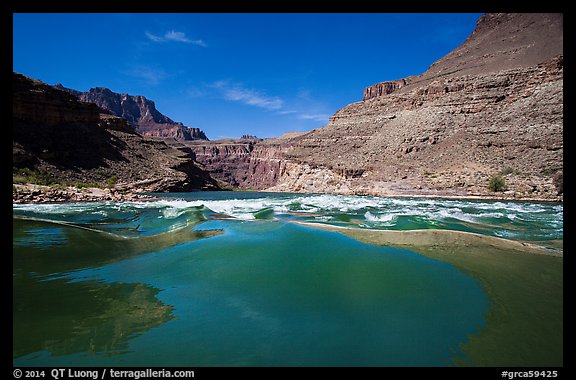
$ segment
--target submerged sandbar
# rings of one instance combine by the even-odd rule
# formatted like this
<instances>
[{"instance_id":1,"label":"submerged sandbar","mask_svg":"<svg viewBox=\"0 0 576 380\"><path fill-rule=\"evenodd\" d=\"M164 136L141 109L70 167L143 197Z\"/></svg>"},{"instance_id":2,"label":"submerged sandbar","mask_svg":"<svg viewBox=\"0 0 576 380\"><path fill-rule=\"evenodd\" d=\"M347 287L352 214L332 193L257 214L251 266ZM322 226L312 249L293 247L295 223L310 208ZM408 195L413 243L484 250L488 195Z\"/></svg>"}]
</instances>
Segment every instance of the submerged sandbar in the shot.
<instances>
[{"instance_id":1,"label":"submerged sandbar","mask_svg":"<svg viewBox=\"0 0 576 380\"><path fill-rule=\"evenodd\" d=\"M469 340L462 347L468 355L469 360L453 359L457 365L472 366L563 366L563 256L533 244L459 231L437 230L392 231L333 226L319 223L305 223L298 224L340 233L367 244L402 247L429 257L447 262L481 282L491 301L491 306L486 316L487 326L476 334L470 335Z\"/></svg>"}]
</instances>

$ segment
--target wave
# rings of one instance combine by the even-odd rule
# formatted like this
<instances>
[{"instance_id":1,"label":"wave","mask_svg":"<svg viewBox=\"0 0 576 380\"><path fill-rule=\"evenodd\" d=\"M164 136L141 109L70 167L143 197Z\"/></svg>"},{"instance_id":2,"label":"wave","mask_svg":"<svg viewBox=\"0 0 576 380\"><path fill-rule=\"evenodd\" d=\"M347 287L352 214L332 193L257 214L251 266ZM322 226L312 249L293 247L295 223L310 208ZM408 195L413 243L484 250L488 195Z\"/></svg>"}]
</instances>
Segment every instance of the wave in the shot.
<instances>
[{"instance_id":1,"label":"wave","mask_svg":"<svg viewBox=\"0 0 576 380\"><path fill-rule=\"evenodd\" d=\"M393 214L389 214L377 216L373 214L369 211L367 211L364 215L364 217L367 221L372 222L376 222L389 223L393 222L397 219L397 215Z\"/></svg>"},{"instance_id":2,"label":"wave","mask_svg":"<svg viewBox=\"0 0 576 380\"><path fill-rule=\"evenodd\" d=\"M34 216L38 215L55 220L71 220L88 225L106 225L108 229L132 229L144 234L168 228L176 228L198 221L225 217L249 221L278 218L291 218L304 221L316 220L331 223L353 224L370 228L394 229L441 228L484 233L496 236L511 236L520 239L563 239L563 208L562 204L421 198L389 198L362 196L316 194L283 194L253 193L248 196L242 193L205 193L181 193L178 198L168 197L154 201L140 202L106 202L51 204L14 204L13 209L15 214Z\"/></svg>"}]
</instances>

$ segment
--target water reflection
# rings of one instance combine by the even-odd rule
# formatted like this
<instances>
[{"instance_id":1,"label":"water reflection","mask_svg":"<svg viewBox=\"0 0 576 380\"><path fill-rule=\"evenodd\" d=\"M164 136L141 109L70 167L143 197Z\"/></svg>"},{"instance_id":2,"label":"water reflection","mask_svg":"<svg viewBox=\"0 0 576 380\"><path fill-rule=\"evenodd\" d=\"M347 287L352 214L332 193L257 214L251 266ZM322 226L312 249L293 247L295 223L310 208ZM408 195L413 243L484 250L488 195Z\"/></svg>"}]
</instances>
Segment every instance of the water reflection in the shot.
<instances>
[{"instance_id":1,"label":"water reflection","mask_svg":"<svg viewBox=\"0 0 576 380\"><path fill-rule=\"evenodd\" d=\"M223 232L211 230L194 231L187 227L156 235L136 238L125 238L77 226L48 221L13 219L13 358L19 357L33 352L46 351L54 355L65 355L79 352L110 355L126 352L129 340L147 330L163 324L172 318L172 306L163 304L156 296L159 290L143 283L106 282L90 280L72 280L64 277L71 272L87 268L93 268L130 257L156 251L187 242L216 235Z\"/></svg>"},{"instance_id":2,"label":"water reflection","mask_svg":"<svg viewBox=\"0 0 576 380\"><path fill-rule=\"evenodd\" d=\"M98 267L104 264L149 252L155 252L176 245L221 234L220 230L192 230L189 226L156 235L133 238L125 238L109 233L85 228L79 225L71 225L48 221L13 218L13 251L14 271L26 273L30 272L48 275L86 268Z\"/></svg>"},{"instance_id":3,"label":"water reflection","mask_svg":"<svg viewBox=\"0 0 576 380\"><path fill-rule=\"evenodd\" d=\"M62 279L39 281L31 276L21 275L14 278L13 307L13 358L34 352L47 351L54 355L65 355L75 353L102 354L109 355L127 352L129 340L147 330L163 324L172 318L172 306L165 305L155 297L159 290L140 283L102 283L95 281L72 282Z\"/></svg>"}]
</instances>

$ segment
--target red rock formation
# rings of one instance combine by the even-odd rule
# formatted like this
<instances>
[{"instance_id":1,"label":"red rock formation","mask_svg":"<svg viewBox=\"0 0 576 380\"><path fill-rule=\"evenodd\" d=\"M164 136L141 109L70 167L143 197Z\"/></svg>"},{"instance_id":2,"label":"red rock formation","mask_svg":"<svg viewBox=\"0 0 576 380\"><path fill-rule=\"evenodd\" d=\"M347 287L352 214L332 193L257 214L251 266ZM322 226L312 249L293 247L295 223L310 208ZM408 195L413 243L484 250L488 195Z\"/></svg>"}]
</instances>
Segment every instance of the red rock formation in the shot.
<instances>
[{"instance_id":1,"label":"red rock formation","mask_svg":"<svg viewBox=\"0 0 576 380\"><path fill-rule=\"evenodd\" d=\"M195 160L211 173L212 177L218 180L226 186L241 188L263 189L274 185L278 179L281 164L284 158L284 146L276 143L268 144L265 140L227 139L210 142L193 142L187 144L194 153Z\"/></svg>"},{"instance_id":2,"label":"red rock formation","mask_svg":"<svg viewBox=\"0 0 576 380\"><path fill-rule=\"evenodd\" d=\"M179 122L176 122L162 114L156 109L154 101L150 100L143 96L134 96L126 94L118 94L106 88L98 87L90 89L88 92L81 92L65 88L60 84L54 86L59 89L64 90L77 97L83 102L92 103L116 116L126 119L134 128L139 133L145 136L164 137L170 137L185 140L208 140L204 132L198 128L188 127Z\"/></svg>"},{"instance_id":3,"label":"red rock formation","mask_svg":"<svg viewBox=\"0 0 576 380\"><path fill-rule=\"evenodd\" d=\"M363 96L363 100L367 100L378 96L387 95L393 92L398 89L402 88L406 83L406 79L402 79L389 82L382 82L365 88Z\"/></svg>"}]
</instances>

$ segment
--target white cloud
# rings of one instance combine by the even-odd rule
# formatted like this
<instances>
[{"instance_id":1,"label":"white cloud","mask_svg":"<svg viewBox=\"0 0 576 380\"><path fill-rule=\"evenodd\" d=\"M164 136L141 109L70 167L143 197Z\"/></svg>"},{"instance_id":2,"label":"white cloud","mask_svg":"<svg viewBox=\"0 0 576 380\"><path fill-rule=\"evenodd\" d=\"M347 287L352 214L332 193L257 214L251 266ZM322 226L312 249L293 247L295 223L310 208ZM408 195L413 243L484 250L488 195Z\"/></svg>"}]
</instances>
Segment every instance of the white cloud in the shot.
<instances>
[{"instance_id":1,"label":"white cloud","mask_svg":"<svg viewBox=\"0 0 576 380\"><path fill-rule=\"evenodd\" d=\"M294 108L286 106L286 102L277 96L269 96L264 91L255 89L247 88L240 84L231 82L226 80L219 80L207 86L218 90L224 99L237 102L271 111L278 115L292 115L292 117L303 120L308 120L318 122L327 123L331 115L324 113L320 113L303 109Z\"/></svg>"},{"instance_id":2,"label":"white cloud","mask_svg":"<svg viewBox=\"0 0 576 380\"><path fill-rule=\"evenodd\" d=\"M173 30L169 30L165 34L161 36L153 34L147 31L145 33L146 37L150 40L154 42L178 42L190 44L202 47L206 47L208 45L204 41L200 39L194 40L188 38L185 33Z\"/></svg>"},{"instance_id":3,"label":"white cloud","mask_svg":"<svg viewBox=\"0 0 576 380\"><path fill-rule=\"evenodd\" d=\"M147 31L146 30L145 34L151 41L158 42L162 42L164 39L161 37L155 35Z\"/></svg>"},{"instance_id":4,"label":"white cloud","mask_svg":"<svg viewBox=\"0 0 576 380\"><path fill-rule=\"evenodd\" d=\"M217 81L212 84L211 87L219 89L222 93L225 99L240 102L249 105L254 106L268 110L280 110L283 106L283 102L279 97L265 95L262 91L246 88L241 85L229 83L228 81Z\"/></svg>"},{"instance_id":5,"label":"white cloud","mask_svg":"<svg viewBox=\"0 0 576 380\"><path fill-rule=\"evenodd\" d=\"M229 100L242 102L246 104L270 110L277 110L282 108L283 104L282 100L277 97L269 97L250 89L238 88L233 88L225 90L225 98Z\"/></svg>"},{"instance_id":6,"label":"white cloud","mask_svg":"<svg viewBox=\"0 0 576 380\"><path fill-rule=\"evenodd\" d=\"M186 37L185 33L172 30L165 33L164 38L169 41L175 41L187 43L191 43L192 41Z\"/></svg>"}]
</instances>

